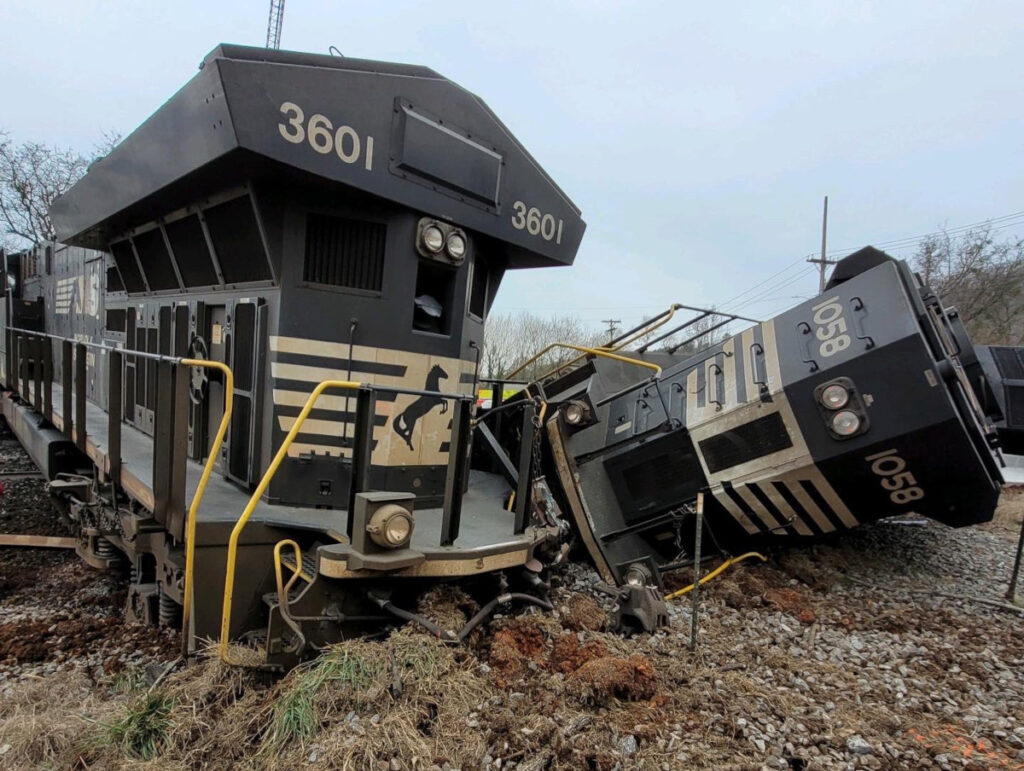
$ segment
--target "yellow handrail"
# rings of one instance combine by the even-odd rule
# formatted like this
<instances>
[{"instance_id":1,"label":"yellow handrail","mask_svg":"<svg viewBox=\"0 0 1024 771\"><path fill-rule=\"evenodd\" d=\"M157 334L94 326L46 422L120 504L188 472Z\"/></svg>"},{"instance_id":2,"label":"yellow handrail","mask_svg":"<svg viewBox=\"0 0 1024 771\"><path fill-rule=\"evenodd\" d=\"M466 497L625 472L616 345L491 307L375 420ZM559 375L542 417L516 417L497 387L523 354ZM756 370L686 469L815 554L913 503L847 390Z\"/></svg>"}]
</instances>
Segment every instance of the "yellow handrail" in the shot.
<instances>
[{"instance_id":1,"label":"yellow handrail","mask_svg":"<svg viewBox=\"0 0 1024 771\"><path fill-rule=\"evenodd\" d=\"M673 303L665 313L664 317L648 326L643 327L625 339L617 343L614 347L602 346L595 349L585 349L589 351L598 351L611 352L620 350L625 346L652 332L672 319L676 311L684 306ZM572 345L561 343L554 343L532 357L506 377L510 379L537 360L554 347L568 347L583 350ZM584 354L552 369L534 380L541 381L553 373L577 362L584 358Z\"/></svg>"},{"instance_id":2,"label":"yellow handrail","mask_svg":"<svg viewBox=\"0 0 1024 771\"><path fill-rule=\"evenodd\" d=\"M297 436L316 402L325 390L332 388L355 389L363 385L356 381L342 381L328 380L318 384L308 397L302 409L259 483L234 527L229 539L222 611L222 621L218 652L220 658L227 663L231 663L227 657L237 548L240 535L277 470L287 454L289 448Z\"/></svg>"},{"instance_id":3,"label":"yellow handrail","mask_svg":"<svg viewBox=\"0 0 1024 771\"><path fill-rule=\"evenodd\" d=\"M218 369L224 374L224 411L196 490L190 505L186 529L185 585L184 590L182 622L183 635L182 644L182 654L187 656L194 576L194 556L197 513L209 479L220 452L232 414L233 404L234 382L232 370L225 364L212 360L181 359L180 365Z\"/></svg>"},{"instance_id":4,"label":"yellow handrail","mask_svg":"<svg viewBox=\"0 0 1024 771\"><path fill-rule=\"evenodd\" d=\"M511 373L506 377L513 377L549 351L556 348L565 348L582 352L582 355L561 366L563 367L581 359L586 355L595 355L628 363L654 370L657 376L662 372L661 367L655 364L617 354L603 348L591 348L556 342L547 346ZM549 374L562 367L558 367L535 380L541 380Z\"/></svg>"},{"instance_id":5,"label":"yellow handrail","mask_svg":"<svg viewBox=\"0 0 1024 771\"><path fill-rule=\"evenodd\" d=\"M274 553L275 572L279 604L284 607L287 596L295 582L302 576L302 557L299 545L293 539L284 539L275 544ZM281 551L284 546L292 547L296 563L293 573L286 586L283 582Z\"/></svg>"}]
</instances>

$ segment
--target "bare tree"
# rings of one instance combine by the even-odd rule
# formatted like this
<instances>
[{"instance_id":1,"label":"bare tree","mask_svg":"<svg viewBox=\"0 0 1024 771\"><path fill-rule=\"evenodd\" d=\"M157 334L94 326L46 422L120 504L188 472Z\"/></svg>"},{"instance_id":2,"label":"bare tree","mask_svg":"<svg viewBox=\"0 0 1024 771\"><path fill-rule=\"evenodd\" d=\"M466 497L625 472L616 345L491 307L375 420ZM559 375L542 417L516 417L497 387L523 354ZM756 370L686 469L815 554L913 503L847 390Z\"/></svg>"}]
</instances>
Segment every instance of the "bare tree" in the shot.
<instances>
[{"instance_id":1,"label":"bare tree","mask_svg":"<svg viewBox=\"0 0 1024 771\"><path fill-rule=\"evenodd\" d=\"M942 299L946 306L956 306L975 343L1018 345L1024 342L1024 239L1011 238L1000 241L996 240L990 227L984 226L955 237L945 232L922 240L912 263L923 279Z\"/></svg>"},{"instance_id":2,"label":"bare tree","mask_svg":"<svg viewBox=\"0 0 1024 771\"><path fill-rule=\"evenodd\" d=\"M8 249L23 248L55 239L55 233L48 210L53 200L64 193L85 174L91 162L108 153L120 140L120 135L113 132L104 132L101 142L95 147L93 156L89 158L69 148L60 148L37 142L13 143L6 132L0 131L0 229L4 247Z\"/></svg>"},{"instance_id":3,"label":"bare tree","mask_svg":"<svg viewBox=\"0 0 1024 771\"><path fill-rule=\"evenodd\" d=\"M586 347L600 346L603 342L602 332L588 327L581 319L570 316L555 316L544 318L525 312L514 315L496 315L488 318L481 368L484 377L494 378L508 376L533 356L554 343L566 343ZM516 380L530 380L577 357L578 353L570 349L556 347L515 375Z\"/></svg>"}]
</instances>

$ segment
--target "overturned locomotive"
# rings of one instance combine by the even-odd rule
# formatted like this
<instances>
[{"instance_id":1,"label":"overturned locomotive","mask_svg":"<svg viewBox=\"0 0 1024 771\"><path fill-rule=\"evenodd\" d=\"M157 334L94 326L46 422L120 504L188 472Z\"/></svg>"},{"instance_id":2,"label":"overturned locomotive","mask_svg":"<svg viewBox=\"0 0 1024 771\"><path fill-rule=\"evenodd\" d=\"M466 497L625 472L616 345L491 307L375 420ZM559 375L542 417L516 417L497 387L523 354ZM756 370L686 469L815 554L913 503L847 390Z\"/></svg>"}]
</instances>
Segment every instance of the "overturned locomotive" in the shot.
<instances>
[{"instance_id":1,"label":"overturned locomotive","mask_svg":"<svg viewBox=\"0 0 1024 771\"><path fill-rule=\"evenodd\" d=\"M5 298L1 410L81 527L81 557L102 568L126 558L133 572L128 611L139 620L181 625L192 650L200 638L257 639L270 665L285 665L318 645L404 614L422 581L506 573L530 592L519 599L537 603L537 549L559 534L558 522L537 520L526 504L534 426L531 415L511 445L494 446L523 488L514 503L504 477L471 467L472 421L485 319L505 270L572 264L585 226L576 207L479 98L425 67L223 45L204 58L198 74L51 207L60 242L8 259L9 290ZM489 592L508 601L504 574Z\"/></svg>"},{"instance_id":2,"label":"overturned locomotive","mask_svg":"<svg viewBox=\"0 0 1024 771\"><path fill-rule=\"evenodd\" d=\"M663 570L680 564L699 494L704 492L706 535L721 547L777 543L784 538L822 536L880 518L914 511L955 527L991 520L1002 484L999 438L994 423L1003 419L1000 403L986 395L1002 388L995 372L985 373L955 309L947 309L905 264L869 246L839 262L823 295L691 354L638 350L618 360L598 355L547 376L539 386L555 415L546 425L551 449L550 471L592 559L608 581L660 581Z\"/></svg>"}]
</instances>

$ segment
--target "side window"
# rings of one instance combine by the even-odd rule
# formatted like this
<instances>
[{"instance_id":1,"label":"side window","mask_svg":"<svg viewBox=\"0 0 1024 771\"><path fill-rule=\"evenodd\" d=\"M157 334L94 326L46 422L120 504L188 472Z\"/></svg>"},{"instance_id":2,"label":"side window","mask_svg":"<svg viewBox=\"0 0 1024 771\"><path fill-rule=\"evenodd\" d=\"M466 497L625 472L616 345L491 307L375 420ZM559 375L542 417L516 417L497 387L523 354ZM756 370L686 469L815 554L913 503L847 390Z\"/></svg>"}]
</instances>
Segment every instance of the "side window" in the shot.
<instances>
[{"instance_id":1,"label":"side window","mask_svg":"<svg viewBox=\"0 0 1024 771\"><path fill-rule=\"evenodd\" d=\"M452 310L457 272L456 268L421 258L418 263L414 303L413 330L446 335L451 334L452 318Z\"/></svg>"},{"instance_id":2,"label":"side window","mask_svg":"<svg viewBox=\"0 0 1024 771\"><path fill-rule=\"evenodd\" d=\"M486 312L488 296L489 270L486 262L478 256L473 261L468 310L469 314L477 320L483 321Z\"/></svg>"}]
</instances>

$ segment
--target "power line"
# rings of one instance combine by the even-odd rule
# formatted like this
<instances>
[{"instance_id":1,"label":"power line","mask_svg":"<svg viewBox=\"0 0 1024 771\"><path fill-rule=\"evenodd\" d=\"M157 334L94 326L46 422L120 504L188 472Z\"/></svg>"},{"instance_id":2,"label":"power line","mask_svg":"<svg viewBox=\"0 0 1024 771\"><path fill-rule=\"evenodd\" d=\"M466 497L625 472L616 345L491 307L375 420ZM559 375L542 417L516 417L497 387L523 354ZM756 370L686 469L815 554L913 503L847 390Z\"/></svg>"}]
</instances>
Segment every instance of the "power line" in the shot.
<instances>
[{"instance_id":1,"label":"power line","mask_svg":"<svg viewBox=\"0 0 1024 771\"><path fill-rule=\"evenodd\" d=\"M1000 229L1018 224L1024 224L1024 211L1022 211L951 228L942 229L919 235L900 238L872 244L877 248L895 247L901 244L915 245L925 238L945 234L957 234L987 225L999 224L995 229ZM828 256L844 255L862 247L853 247L830 251Z\"/></svg>"}]
</instances>

